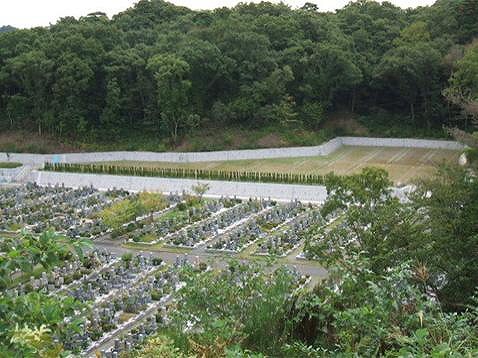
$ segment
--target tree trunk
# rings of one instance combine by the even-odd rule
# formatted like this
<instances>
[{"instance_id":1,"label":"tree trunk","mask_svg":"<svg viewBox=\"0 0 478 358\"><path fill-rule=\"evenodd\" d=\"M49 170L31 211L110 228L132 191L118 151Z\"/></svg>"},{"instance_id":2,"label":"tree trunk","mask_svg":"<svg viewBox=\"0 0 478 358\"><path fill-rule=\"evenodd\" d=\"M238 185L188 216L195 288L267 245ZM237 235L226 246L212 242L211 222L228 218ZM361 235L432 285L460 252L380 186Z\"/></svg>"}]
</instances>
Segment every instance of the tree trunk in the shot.
<instances>
[{"instance_id":1,"label":"tree trunk","mask_svg":"<svg viewBox=\"0 0 478 358\"><path fill-rule=\"evenodd\" d=\"M10 125L10 129L13 129L13 118L10 112L8 110L7 114L8 112L8 116Z\"/></svg>"},{"instance_id":2,"label":"tree trunk","mask_svg":"<svg viewBox=\"0 0 478 358\"><path fill-rule=\"evenodd\" d=\"M178 125L179 125L178 121L174 121L174 127L172 135L173 137L173 143L175 147L177 143L178 131Z\"/></svg>"},{"instance_id":3,"label":"tree trunk","mask_svg":"<svg viewBox=\"0 0 478 358\"><path fill-rule=\"evenodd\" d=\"M410 103L410 108L411 118L414 124L415 122L415 112L414 103L412 103L414 102Z\"/></svg>"},{"instance_id":4,"label":"tree trunk","mask_svg":"<svg viewBox=\"0 0 478 358\"><path fill-rule=\"evenodd\" d=\"M425 115L427 127L428 130L432 129L431 128L430 114L429 107L429 102L426 95L425 97L424 95L424 99Z\"/></svg>"}]
</instances>

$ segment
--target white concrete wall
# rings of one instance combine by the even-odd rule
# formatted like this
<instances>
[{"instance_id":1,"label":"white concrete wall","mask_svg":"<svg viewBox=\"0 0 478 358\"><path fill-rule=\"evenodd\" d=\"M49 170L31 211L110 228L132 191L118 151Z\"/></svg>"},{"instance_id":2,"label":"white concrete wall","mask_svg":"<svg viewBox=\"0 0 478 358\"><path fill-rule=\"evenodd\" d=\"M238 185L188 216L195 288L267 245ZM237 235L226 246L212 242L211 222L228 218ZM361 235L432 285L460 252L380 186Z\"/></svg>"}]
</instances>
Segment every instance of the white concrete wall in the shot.
<instances>
[{"instance_id":1,"label":"white concrete wall","mask_svg":"<svg viewBox=\"0 0 478 358\"><path fill-rule=\"evenodd\" d=\"M9 182L14 181L17 176L23 171L23 167L20 167L16 168L11 168L9 169L5 168L1 168L0 171L0 182Z\"/></svg>"},{"instance_id":2,"label":"white concrete wall","mask_svg":"<svg viewBox=\"0 0 478 358\"><path fill-rule=\"evenodd\" d=\"M134 191L151 191L167 193L172 192L181 192L185 190L190 192L192 186L201 183L206 183L210 185L210 188L206 195L211 196L236 196L241 198L258 197L271 198L277 200L290 200L297 199L306 202L314 202L321 203L326 199L327 193L324 186L301 185L278 184L222 181L208 180L177 179L144 177L89 174L65 173L37 171L32 171L32 178L38 185L46 185L63 184L68 187L92 186L98 189L119 188Z\"/></svg>"},{"instance_id":3,"label":"white concrete wall","mask_svg":"<svg viewBox=\"0 0 478 358\"><path fill-rule=\"evenodd\" d=\"M343 145L354 146L390 147L420 148L439 149L461 150L464 149L464 145L455 141L437 140L414 139L404 138L378 138L356 137L341 137L341 141Z\"/></svg>"},{"instance_id":4,"label":"white concrete wall","mask_svg":"<svg viewBox=\"0 0 478 358\"><path fill-rule=\"evenodd\" d=\"M337 150L343 145L368 146L403 147L410 147L440 149L451 149L460 150L465 147L458 142L441 140L404 139L390 138L342 137L338 137L318 146L278 148L246 150L241 150L206 152L190 152L186 153L170 152L159 153L153 152L107 152L87 153L53 154L44 155L38 154L23 154L11 153L8 159L6 153L0 153L0 161L14 161L38 167L42 166L44 162L59 162L70 163L106 161L119 161L123 160L134 161L158 161L186 163L191 162L237 160L294 157L322 156L327 155Z\"/></svg>"}]
</instances>

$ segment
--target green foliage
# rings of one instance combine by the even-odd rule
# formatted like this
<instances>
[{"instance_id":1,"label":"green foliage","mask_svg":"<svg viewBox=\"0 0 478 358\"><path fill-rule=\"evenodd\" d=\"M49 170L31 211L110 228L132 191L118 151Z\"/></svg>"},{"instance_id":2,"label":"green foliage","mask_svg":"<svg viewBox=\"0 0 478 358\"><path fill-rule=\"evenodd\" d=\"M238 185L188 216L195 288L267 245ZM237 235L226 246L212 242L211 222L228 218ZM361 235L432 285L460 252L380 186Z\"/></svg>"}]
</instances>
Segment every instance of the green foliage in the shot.
<instances>
[{"instance_id":1,"label":"green foliage","mask_svg":"<svg viewBox=\"0 0 478 358\"><path fill-rule=\"evenodd\" d=\"M79 19L65 18L50 27L0 32L0 107L0 127L13 130L24 129L84 143L110 143L113 137L123 149L131 144L122 140L133 132L148 135L155 150L168 140L175 146L198 125L225 130L230 126L256 129L285 126L302 126L315 129L327 111L347 108L365 115L381 108L401 117L410 111L417 128L439 128L457 113L453 107L449 114L441 93L451 72L444 64L450 51L470 42L478 33L476 22L476 5L472 0L440 1L431 6L408 11L385 2L365 1L352 2L335 13L319 13L309 4L297 10L282 4L240 4L233 8L206 12L194 11L159 0L143 0L109 20L106 16L84 16Z\"/></svg>"},{"instance_id":2,"label":"green foliage","mask_svg":"<svg viewBox=\"0 0 478 358\"><path fill-rule=\"evenodd\" d=\"M7 357L38 357L40 352L44 353L46 357L54 357L63 347L53 340L56 336L63 342L69 333L79 329L80 321L74 320L69 323L64 323L64 318L73 315L76 310L82 309L83 305L71 297L60 298L32 292L18 297L10 297L0 296L0 355ZM41 341L32 339L32 334ZM27 328L33 324L38 328Z\"/></svg>"},{"instance_id":3,"label":"green foliage","mask_svg":"<svg viewBox=\"0 0 478 358\"><path fill-rule=\"evenodd\" d=\"M101 211L98 215L102 218L106 225L115 230L120 229L122 225L131 221L135 220L135 218L146 214L161 210L167 207L166 199L161 194L155 193L142 192L133 198L124 200L114 203Z\"/></svg>"},{"instance_id":4,"label":"green foliage","mask_svg":"<svg viewBox=\"0 0 478 358\"><path fill-rule=\"evenodd\" d=\"M465 116L465 120L469 117L478 122L478 49L478 44L474 43L471 47L467 49L462 59L461 59L456 63L455 70L449 80L449 87L444 90L444 94L448 99L451 102L459 106L462 110Z\"/></svg>"},{"instance_id":5,"label":"green foliage","mask_svg":"<svg viewBox=\"0 0 478 358\"><path fill-rule=\"evenodd\" d=\"M141 348L135 351L127 357L136 358L159 358L157 357L166 358L187 358L188 356L180 352L178 348L174 347L174 342L170 338L163 336L158 335L150 338L147 341Z\"/></svg>"},{"instance_id":6,"label":"green foliage","mask_svg":"<svg viewBox=\"0 0 478 358\"><path fill-rule=\"evenodd\" d=\"M192 190L199 198L201 200L203 195L207 192L210 188L209 184L204 184L198 183L198 184L193 186L192 189Z\"/></svg>"},{"instance_id":7,"label":"green foliage","mask_svg":"<svg viewBox=\"0 0 478 358\"><path fill-rule=\"evenodd\" d=\"M317 128L324 120L324 109L320 102L305 102L302 106L300 113L302 120L308 125L312 128Z\"/></svg>"},{"instance_id":8,"label":"green foliage","mask_svg":"<svg viewBox=\"0 0 478 358\"><path fill-rule=\"evenodd\" d=\"M470 164L475 170L478 169L478 148L472 148L466 151L467 158Z\"/></svg>"},{"instance_id":9,"label":"green foliage","mask_svg":"<svg viewBox=\"0 0 478 358\"><path fill-rule=\"evenodd\" d=\"M263 267L252 265L233 264L224 272L183 269L182 280L186 285L175 294L176 299L171 321L161 333L173 339L167 346L177 354L191 354L202 357L263 357L374 356L400 357L405 356L473 356L477 354L478 337L477 332L478 312L475 298L466 311L458 314L442 312L440 303L424 290L424 284L420 272L413 268L410 262L402 262L379 272L372 270L367 254L354 252L345 247L345 258L329 268L329 276L312 291L307 290L295 292L292 276L282 269L272 274L263 271ZM164 341L147 344L148 349L164 349Z\"/></svg>"},{"instance_id":10,"label":"green foliage","mask_svg":"<svg viewBox=\"0 0 478 358\"><path fill-rule=\"evenodd\" d=\"M446 314L442 312L438 303L423 294L420 282L416 280L416 276L406 263L389 268L385 274L377 274L367 268L369 264L365 257L352 256L331 271L331 277L313 292L299 298L292 313L291 318L295 325L295 336L308 343L293 343L285 346L285 352L294 356L312 357L326 355L391 356L423 356L445 354L444 356L472 356L477 353L476 312L471 310L462 315Z\"/></svg>"},{"instance_id":11,"label":"green foliage","mask_svg":"<svg viewBox=\"0 0 478 358\"><path fill-rule=\"evenodd\" d=\"M187 271L183 272L185 285L177 294L177 306L173 316L173 327L177 342L189 342L186 349L200 356L220 356L224 354L225 348L239 344L247 348L274 355L280 347L281 339L286 335L287 325L283 318L287 311L290 296L295 286L291 275L286 269L280 269L270 274L262 273L263 267L250 263L246 265L232 262L227 270L220 272L210 270L192 273Z\"/></svg>"},{"instance_id":12,"label":"green foliage","mask_svg":"<svg viewBox=\"0 0 478 358\"><path fill-rule=\"evenodd\" d=\"M59 343L54 343L51 335L51 331L44 324L37 328L29 328L27 324L24 328L16 327L10 342L18 347L20 347L26 356L30 356L51 357L51 358L58 357L62 351L62 347Z\"/></svg>"},{"instance_id":13,"label":"green foliage","mask_svg":"<svg viewBox=\"0 0 478 358\"><path fill-rule=\"evenodd\" d=\"M470 301L477 285L478 267L474 264L478 247L478 183L474 174L463 168L443 166L435 177L428 179L424 179L418 183L417 190L412 197L414 206L421 213L426 235L426 248L428 252L424 260L431 274L430 284L436 288L440 300L445 308L453 310L463 310Z\"/></svg>"},{"instance_id":14,"label":"green foliage","mask_svg":"<svg viewBox=\"0 0 478 358\"><path fill-rule=\"evenodd\" d=\"M0 357L58 357L63 351L63 342L67 341L70 334L78 330L81 320L77 319L65 321L65 317L71 317L85 306L71 297L60 297L37 292L30 292L17 296L6 293L5 288L10 288L34 275L39 269L43 272L48 272L53 268L69 260L81 260L85 249L89 248L91 244L87 241L65 238L49 231L37 236L25 232L14 238L2 238L0 244L0 313Z\"/></svg>"},{"instance_id":15,"label":"green foliage","mask_svg":"<svg viewBox=\"0 0 478 358\"><path fill-rule=\"evenodd\" d=\"M21 163L13 162L0 162L0 169L11 169L21 167L22 165Z\"/></svg>"},{"instance_id":16,"label":"green foliage","mask_svg":"<svg viewBox=\"0 0 478 358\"><path fill-rule=\"evenodd\" d=\"M4 254L0 256L0 288L5 288L10 286L14 281L14 274L18 269L23 277L28 277L32 274L35 268L39 266L47 271L65 260L74 258L81 259L86 248L91 247L91 242L84 240L77 240L58 235L50 231L47 231L37 236L26 232L12 238L2 238L0 244L0 251Z\"/></svg>"},{"instance_id":17,"label":"green foliage","mask_svg":"<svg viewBox=\"0 0 478 358\"><path fill-rule=\"evenodd\" d=\"M389 267L397 265L404 260L410 260L421 273L424 289L438 297L444 309L462 311L470 301L476 287L476 278L478 274L475 264L478 242L476 233L478 214L478 186L473 174L462 168L445 166L440 168L436 176L419 182L415 191L408 202L402 203L390 194L385 174L375 170L365 170L362 174L343 178L328 176L326 183L330 195L322 210L324 215L339 210L345 211L342 223L323 235L325 241L331 243L327 263L344 262L349 254L366 256L369 269L376 273L386 273ZM320 256L323 245L311 246L312 251Z\"/></svg>"},{"instance_id":18,"label":"green foliage","mask_svg":"<svg viewBox=\"0 0 478 358\"><path fill-rule=\"evenodd\" d=\"M190 108L190 95L192 83L187 78L190 71L190 67L188 63L175 55L169 54L165 55L157 55L149 59L147 69L151 71L157 84L157 99L158 107L161 108L161 123L169 132L174 143L177 141L180 127L190 128L195 126L195 122L197 118L192 112Z\"/></svg>"},{"instance_id":19,"label":"green foliage","mask_svg":"<svg viewBox=\"0 0 478 358\"><path fill-rule=\"evenodd\" d=\"M432 115L432 109L431 104L436 100L434 96L440 96L440 85L438 81L441 70L441 63L440 53L428 43L424 42L406 42L398 46L385 53L380 63L376 69L374 76L378 81L377 85L381 88L386 88L391 92L395 93L409 106L411 119L415 121L416 110L415 106L420 100L423 108L422 112L426 120L429 127L431 126L430 119Z\"/></svg>"}]
</instances>

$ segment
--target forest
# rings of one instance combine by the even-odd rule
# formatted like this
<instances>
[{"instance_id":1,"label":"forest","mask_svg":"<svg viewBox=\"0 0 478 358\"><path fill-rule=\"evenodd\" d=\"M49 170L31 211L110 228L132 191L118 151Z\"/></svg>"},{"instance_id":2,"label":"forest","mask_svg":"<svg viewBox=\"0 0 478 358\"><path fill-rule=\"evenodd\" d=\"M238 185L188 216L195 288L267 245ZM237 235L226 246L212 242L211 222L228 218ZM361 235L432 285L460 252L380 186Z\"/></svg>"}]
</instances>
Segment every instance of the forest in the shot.
<instances>
[{"instance_id":1,"label":"forest","mask_svg":"<svg viewBox=\"0 0 478 358\"><path fill-rule=\"evenodd\" d=\"M332 114L343 111L359 115L366 127L384 128L398 126L405 136L411 133L424 136L443 135L442 126L459 127L468 131L477 116L478 80L478 46L475 39L478 34L478 3L473 0L439 0L433 6L403 9L389 3L364 0L356 1L335 12L319 12L317 6L309 3L298 9L266 2L255 4L242 3L233 8L220 8L210 11L195 11L160 0L141 0L135 6L110 18L99 12L79 18L65 17L47 27L24 29L2 28L0 36L0 129L14 131L21 130L66 140L98 141L125 138L134 134L166 140L172 148L186 136L202 128L259 130L265 128L300 128L310 132L317 131Z\"/></svg>"}]
</instances>

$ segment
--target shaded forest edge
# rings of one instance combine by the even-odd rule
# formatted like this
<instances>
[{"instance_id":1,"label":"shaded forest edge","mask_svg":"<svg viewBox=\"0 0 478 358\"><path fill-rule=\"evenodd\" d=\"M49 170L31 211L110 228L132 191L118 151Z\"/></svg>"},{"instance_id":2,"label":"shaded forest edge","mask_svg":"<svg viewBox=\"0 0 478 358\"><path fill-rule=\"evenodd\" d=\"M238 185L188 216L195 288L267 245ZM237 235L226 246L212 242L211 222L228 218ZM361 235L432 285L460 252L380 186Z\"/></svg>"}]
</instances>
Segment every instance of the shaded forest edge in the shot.
<instances>
[{"instance_id":1,"label":"shaded forest edge","mask_svg":"<svg viewBox=\"0 0 478 358\"><path fill-rule=\"evenodd\" d=\"M391 125L384 120L376 119L371 127L365 127L363 118L357 118L349 113L340 112L336 114L331 114L324 122L319 129L312 130L302 126L293 127L285 126L267 126L262 128L234 127L223 128L217 127L207 127L194 129L186 135L180 138L177 144L172 143L169 138L160 138L154 132L139 130L126 131L116 137L100 139L59 138L48 134L38 135L38 133L25 130L5 130L0 133L0 152L15 153L37 153L42 154L105 151L146 151L161 152L165 151L182 152L203 152L207 151L270 148L319 145L338 136L396 137L434 139L451 137L441 128L435 128L431 130L417 128L411 125L402 125L398 123Z\"/></svg>"},{"instance_id":2,"label":"shaded forest edge","mask_svg":"<svg viewBox=\"0 0 478 358\"><path fill-rule=\"evenodd\" d=\"M320 13L312 3L295 10L283 4L241 4L231 9L221 8L210 11L195 11L159 0L143 1L110 19L100 12L79 18L65 17L49 27L18 30L3 26L0 39L0 150L14 152L50 152L104 150L198 151L319 144L338 135L351 135L436 138L447 136L442 127L458 127L471 132L478 115L478 47L475 40L478 34L478 3L468 0L441 0L431 6L405 10L386 2L355 1L334 13Z\"/></svg>"}]
</instances>

